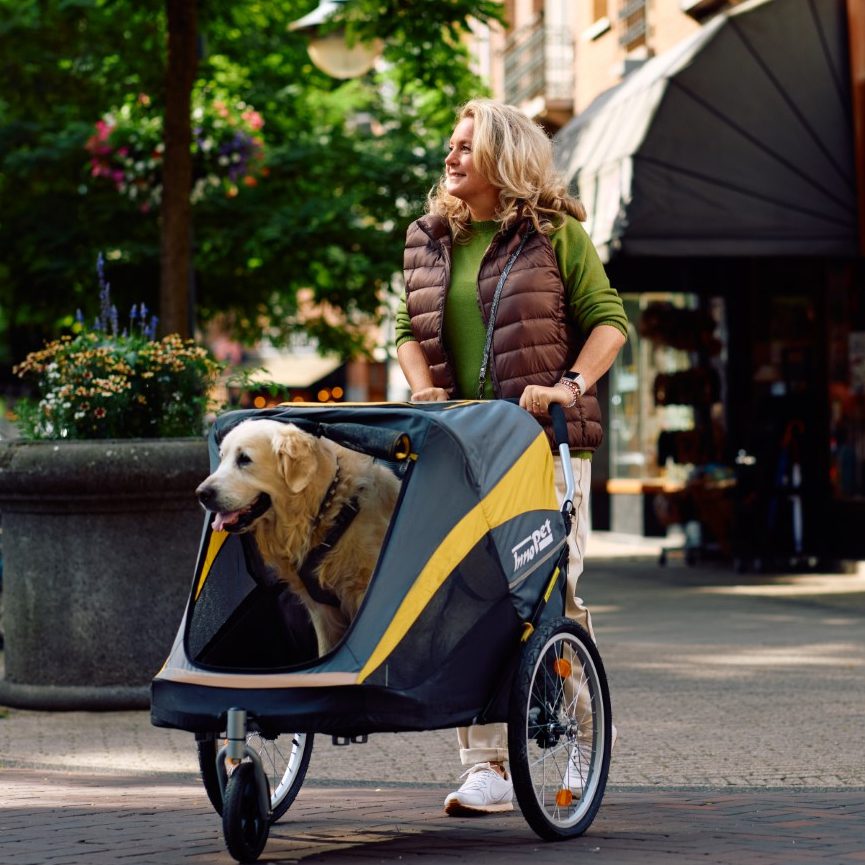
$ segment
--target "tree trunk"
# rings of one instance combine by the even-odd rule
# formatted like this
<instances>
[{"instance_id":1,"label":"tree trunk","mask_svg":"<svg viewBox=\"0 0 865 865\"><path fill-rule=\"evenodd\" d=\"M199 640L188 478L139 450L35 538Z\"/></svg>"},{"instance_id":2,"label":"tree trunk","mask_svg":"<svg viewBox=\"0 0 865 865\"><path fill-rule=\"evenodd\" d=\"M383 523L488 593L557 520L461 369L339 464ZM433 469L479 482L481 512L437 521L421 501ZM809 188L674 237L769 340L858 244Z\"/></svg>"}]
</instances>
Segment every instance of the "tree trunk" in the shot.
<instances>
[{"instance_id":1,"label":"tree trunk","mask_svg":"<svg viewBox=\"0 0 865 865\"><path fill-rule=\"evenodd\" d=\"M197 68L197 0L166 0L168 31L168 57L165 90L164 144L161 219L160 331L165 334L178 333L186 338L191 334L189 292L191 267L191 212L190 195L192 184L191 129L191 95Z\"/></svg>"}]
</instances>

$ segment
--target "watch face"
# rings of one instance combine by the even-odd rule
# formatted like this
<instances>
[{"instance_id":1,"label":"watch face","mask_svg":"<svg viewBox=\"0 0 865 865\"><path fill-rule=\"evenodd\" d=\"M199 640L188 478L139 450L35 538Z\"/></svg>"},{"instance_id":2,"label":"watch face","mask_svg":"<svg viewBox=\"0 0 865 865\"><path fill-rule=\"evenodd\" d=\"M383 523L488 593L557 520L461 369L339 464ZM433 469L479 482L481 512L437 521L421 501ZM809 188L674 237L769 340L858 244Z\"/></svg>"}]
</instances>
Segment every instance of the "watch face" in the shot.
<instances>
[{"instance_id":1,"label":"watch face","mask_svg":"<svg viewBox=\"0 0 865 865\"><path fill-rule=\"evenodd\" d=\"M576 380L580 374L577 372L567 371L563 373L562 377L571 380Z\"/></svg>"}]
</instances>

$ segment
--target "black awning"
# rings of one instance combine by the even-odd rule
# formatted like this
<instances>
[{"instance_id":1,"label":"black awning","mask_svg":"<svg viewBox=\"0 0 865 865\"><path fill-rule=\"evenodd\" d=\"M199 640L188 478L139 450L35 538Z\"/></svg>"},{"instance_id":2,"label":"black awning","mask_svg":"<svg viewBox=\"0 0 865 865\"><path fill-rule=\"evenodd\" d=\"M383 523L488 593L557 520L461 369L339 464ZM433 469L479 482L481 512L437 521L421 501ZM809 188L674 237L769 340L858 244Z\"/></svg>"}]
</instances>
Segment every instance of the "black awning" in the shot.
<instances>
[{"instance_id":1,"label":"black awning","mask_svg":"<svg viewBox=\"0 0 865 865\"><path fill-rule=\"evenodd\" d=\"M715 18L671 50L646 62L617 86L605 92L555 136L557 164L590 213L587 228L605 261L617 253L641 256L747 256L812 255L853 256L857 254L857 214L854 145L844 0L753 0Z\"/></svg>"}]
</instances>

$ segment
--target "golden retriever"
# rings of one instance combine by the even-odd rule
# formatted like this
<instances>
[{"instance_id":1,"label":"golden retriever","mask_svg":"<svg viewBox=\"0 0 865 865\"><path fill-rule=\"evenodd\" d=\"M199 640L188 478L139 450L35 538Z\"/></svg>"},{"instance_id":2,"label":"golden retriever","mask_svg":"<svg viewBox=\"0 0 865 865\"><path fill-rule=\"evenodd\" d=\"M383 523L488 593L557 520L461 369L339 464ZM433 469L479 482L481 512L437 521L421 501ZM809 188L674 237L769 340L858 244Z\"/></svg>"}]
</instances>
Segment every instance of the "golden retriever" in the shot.
<instances>
[{"instance_id":1,"label":"golden retriever","mask_svg":"<svg viewBox=\"0 0 865 865\"><path fill-rule=\"evenodd\" d=\"M232 532L252 531L263 558L304 602L315 630L320 656L335 646L357 612L374 569L401 485L394 474L369 456L343 447L327 439L315 437L290 423L264 419L243 421L226 435L221 444L219 467L195 490L203 507L214 513L213 529ZM323 554L312 574L321 588L338 602L337 606L314 599L298 572L313 550L314 559ZM319 548L332 529L347 502L356 501L357 513L329 550Z\"/></svg>"}]
</instances>

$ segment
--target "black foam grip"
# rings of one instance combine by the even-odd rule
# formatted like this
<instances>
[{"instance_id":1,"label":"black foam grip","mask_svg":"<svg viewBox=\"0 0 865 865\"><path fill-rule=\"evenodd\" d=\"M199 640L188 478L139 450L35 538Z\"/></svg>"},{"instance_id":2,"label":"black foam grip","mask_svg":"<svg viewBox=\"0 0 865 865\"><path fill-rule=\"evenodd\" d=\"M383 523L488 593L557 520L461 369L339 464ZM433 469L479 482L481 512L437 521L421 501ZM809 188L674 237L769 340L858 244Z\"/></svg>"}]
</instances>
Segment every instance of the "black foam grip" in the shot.
<instances>
[{"instance_id":1,"label":"black foam grip","mask_svg":"<svg viewBox=\"0 0 865 865\"><path fill-rule=\"evenodd\" d=\"M376 457L393 461L402 461L408 458L411 452L411 444L409 436L404 432L397 430L350 423L339 423L335 424L320 424L319 434L345 447Z\"/></svg>"},{"instance_id":2,"label":"black foam grip","mask_svg":"<svg viewBox=\"0 0 865 865\"><path fill-rule=\"evenodd\" d=\"M568 434L567 425L563 408L559 403L552 403L549 407L554 431L556 438L557 445L568 444Z\"/></svg>"}]
</instances>

